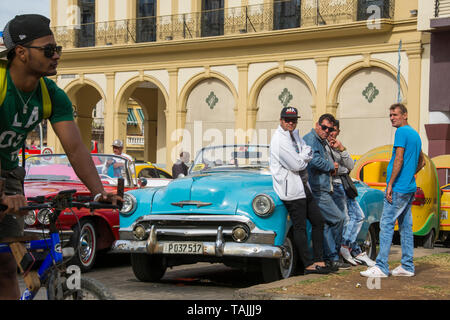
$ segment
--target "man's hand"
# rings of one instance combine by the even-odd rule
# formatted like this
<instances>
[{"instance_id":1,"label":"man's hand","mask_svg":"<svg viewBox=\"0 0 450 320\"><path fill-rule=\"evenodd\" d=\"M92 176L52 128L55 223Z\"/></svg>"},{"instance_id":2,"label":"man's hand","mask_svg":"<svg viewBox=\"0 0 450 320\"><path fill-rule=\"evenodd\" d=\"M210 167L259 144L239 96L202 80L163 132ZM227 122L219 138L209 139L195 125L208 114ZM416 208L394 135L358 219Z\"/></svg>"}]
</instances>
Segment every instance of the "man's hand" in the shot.
<instances>
[{"instance_id":1,"label":"man's hand","mask_svg":"<svg viewBox=\"0 0 450 320\"><path fill-rule=\"evenodd\" d=\"M331 171L331 175L333 176L337 175L339 166L340 165L336 162L334 162L334 169L335 170Z\"/></svg>"},{"instance_id":2,"label":"man's hand","mask_svg":"<svg viewBox=\"0 0 450 320\"><path fill-rule=\"evenodd\" d=\"M392 203L392 195L393 193L392 186L393 185L389 184L388 185L385 192L385 196L388 202L391 203Z\"/></svg>"},{"instance_id":3,"label":"man's hand","mask_svg":"<svg viewBox=\"0 0 450 320\"><path fill-rule=\"evenodd\" d=\"M5 195L1 198L0 203L8 207L7 208L6 210L0 213L0 221L3 219L6 214L14 213L22 216L26 215L29 211L20 211L19 208L27 206L27 202L25 196L21 195Z\"/></svg>"},{"instance_id":4,"label":"man's hand","mask_svg":"<svg viewBox=\"0 0 450 320\"><path fill-rule=\"evenodd\" d=\"M111 193L106 193L108 192L105 191L101 192L99 198L94 200L101 202L110 203L117 206L118 202L123 202L123 199L119 195Z\"/></svg>"}]
</instances>

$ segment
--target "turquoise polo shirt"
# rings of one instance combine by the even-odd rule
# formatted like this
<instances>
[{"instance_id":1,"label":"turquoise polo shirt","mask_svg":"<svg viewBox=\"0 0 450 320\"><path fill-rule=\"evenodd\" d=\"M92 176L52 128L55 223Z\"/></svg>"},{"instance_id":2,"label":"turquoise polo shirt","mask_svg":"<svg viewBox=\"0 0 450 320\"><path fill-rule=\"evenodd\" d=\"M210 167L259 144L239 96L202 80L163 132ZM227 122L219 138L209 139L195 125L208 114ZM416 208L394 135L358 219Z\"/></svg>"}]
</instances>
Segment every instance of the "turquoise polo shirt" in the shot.
<instances>
[{"instance_id":1,"label":"turquoise polo shirt","mask_svg":"<svg viewBox=\"0 0 450 320\"><path fill-rule=\"evenodd\" d=\"M389 184L393 168L397 147L405 148L403 160L403 165L396 179L393 184L393 191L401 193L412 193L416 192L416 183L414 175L415 175L421 150L421 140L419 135L411 126L408 125L397 128L396 130L392 156L387 168L387 177L386 182Z\"/></svg>"}]
</instances>

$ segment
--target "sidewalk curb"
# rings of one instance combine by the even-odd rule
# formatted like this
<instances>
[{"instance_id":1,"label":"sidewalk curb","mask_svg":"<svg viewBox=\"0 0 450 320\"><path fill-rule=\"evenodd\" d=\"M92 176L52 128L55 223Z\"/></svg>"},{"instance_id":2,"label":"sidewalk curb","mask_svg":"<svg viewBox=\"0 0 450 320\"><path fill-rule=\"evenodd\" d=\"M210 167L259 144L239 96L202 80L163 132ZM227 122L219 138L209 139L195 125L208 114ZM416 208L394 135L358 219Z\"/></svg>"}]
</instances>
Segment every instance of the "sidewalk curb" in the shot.
<instances>
[{"instance_id":1,"label":"sidewalk curb","mask_svg":"<svg viewBox=\"0 0 450 320\"><path fill-rule=\"evenodd\" d=\"M261 284L241 289L235 291L234 298L238 300L337 300L332 297L299 295L283 294L283 288L292 286L299 282L322 277L327 275L315 274L310 274L308 275L300 275L269 283ZM439 253L450 253L450 249L445 247L435 247L434 249L414 248L414 257L415 259ZM392 245L389 257L390 262L396 261L400 262L401 256L401 247L398 245ZM270 293L269 290L273 290Z\"/></svg>"},{"instance_id":2,"label":"sidewalk curb","mask_svg":"<svg viewBox=\"0 0 450 320\"><path fill-rule=\"evenodd\" d=\"M269 283L260 284L250 287L237 290L234 294L234 298L240 300L333 300L329 297L319 297L315 296L299 295L283 294L282 292L283 288L288 287L294 285L298 282L308 280L319 278L325 276L318 274L311 274L309 275L304 275L296 276L281 280ZM281 292L270 292L266 291L272 289L277 290L281 290Z\"/></svg>"}]
</instances>

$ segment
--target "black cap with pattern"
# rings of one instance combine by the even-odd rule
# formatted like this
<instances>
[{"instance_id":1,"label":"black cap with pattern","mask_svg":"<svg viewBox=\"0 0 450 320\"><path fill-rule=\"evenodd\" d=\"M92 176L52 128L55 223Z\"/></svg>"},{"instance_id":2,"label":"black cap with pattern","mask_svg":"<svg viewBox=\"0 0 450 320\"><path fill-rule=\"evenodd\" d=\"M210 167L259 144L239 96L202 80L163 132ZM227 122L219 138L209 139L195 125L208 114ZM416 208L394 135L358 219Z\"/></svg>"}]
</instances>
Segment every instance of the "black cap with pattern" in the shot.
<instances>
[{"instance_id":1,"label":"black cap with pattern","mask_svg":"<svg viewBox=\"0 0 450 320\"><path fill-rule=\"evenodd\" d=\"M296 108L294 107L288 106L290 107L284 107L281 112L280 117L281 118L300 118L300 116L298 116L298 112Z\"/></svg>"},{"instance_id":2,"label":"black cap with pattern","mask_svg":"<svg viewBox=\"0 0 450 320\"><path fill-rule=\"evenodd\" d=\"M53 34L50 28L50 20L44 16L36 14L26 14L22 15L18 15L7 23L3 32L3 40L6 50L0 52L0 57L7 55L9 51L13 49L18 45L22 45L30 42L36 39Z\"/></svg>"}]
</instances>

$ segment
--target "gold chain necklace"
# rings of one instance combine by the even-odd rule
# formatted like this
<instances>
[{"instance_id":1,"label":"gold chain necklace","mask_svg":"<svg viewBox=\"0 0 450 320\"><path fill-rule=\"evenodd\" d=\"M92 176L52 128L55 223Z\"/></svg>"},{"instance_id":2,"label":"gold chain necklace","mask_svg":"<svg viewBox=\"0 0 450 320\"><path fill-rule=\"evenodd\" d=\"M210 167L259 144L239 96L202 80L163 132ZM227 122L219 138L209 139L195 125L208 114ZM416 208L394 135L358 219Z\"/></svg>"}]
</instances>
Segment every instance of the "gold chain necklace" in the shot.
<instances>
[{"instance_id":1,"label":"gold chain necklace","mask_svg":"<svg viewBox=\"0 0 450 320\"><path fill-rule=\"evenodd\" d=\"M38 86L37 84L26 102L24 100L22 96L16 86L14 85L15 88L18 96L23 104L23 114L27 114L28 104L29 103L31 99L34 95Z\"/></svg>"}]
</instances>

